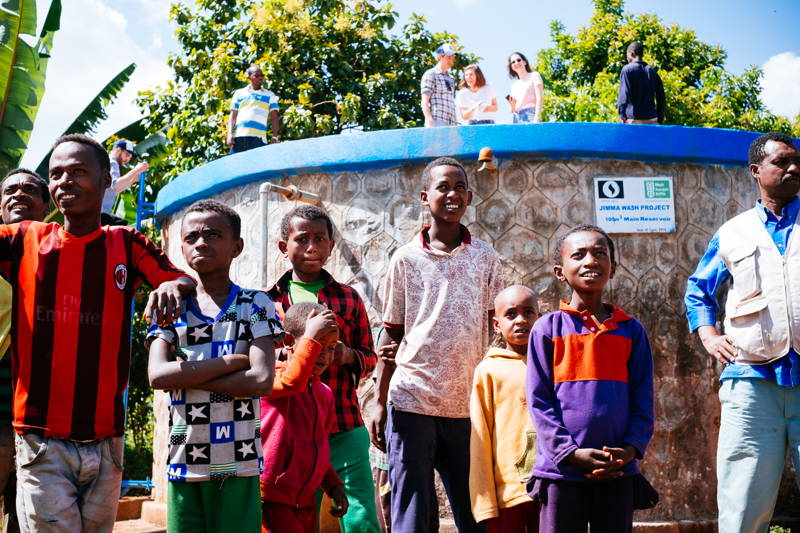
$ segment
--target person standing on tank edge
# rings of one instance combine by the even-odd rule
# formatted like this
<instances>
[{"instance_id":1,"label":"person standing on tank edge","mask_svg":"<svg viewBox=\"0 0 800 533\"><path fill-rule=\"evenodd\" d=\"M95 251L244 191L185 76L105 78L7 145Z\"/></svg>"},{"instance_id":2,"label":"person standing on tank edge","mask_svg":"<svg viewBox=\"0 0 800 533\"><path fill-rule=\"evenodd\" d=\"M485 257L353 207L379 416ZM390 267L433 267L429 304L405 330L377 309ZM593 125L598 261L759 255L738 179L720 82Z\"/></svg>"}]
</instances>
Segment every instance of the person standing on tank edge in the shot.
<instances>
[{"instance_id":1,"label":"person standing on tank edge","mask_svg":"<svg viewBox=\"0 0 800 533\"><path fill-rule=\"evenodd\" d=\"M424 73L421 82L421 106L425 121L425 127L444 126L458 126L454 98L455 81L449 73L449 69L453 66L456 51L451 44L445 44L437 49L436 53L438 61L436 65Z\"/></svg>"},{"instance_id":2,"label":"person standing on tank edge","mask_svg":"<svg viewBox=\"0 0 800 533\"><path fill-rule=\"evenodd\" d=\"M511 107L514 124L525 123L540 123L543 103L543 81L539 73L532 70L526 57L520 52L514 52L508 57L508 69L509 77L516 80L512 84L507 100Z\"/></svg>"},{"instance_id":3,"label":"person standing on tank edge","mask_svg":"<svg viewBox=\"0 0 800 533\"><path fill-rule=\"evenodd\" d=\"M749 169L757 184L760 196L753 208L724 223L714 235L694 274L689 278L685 298L690 329L697 332L707 352L725 366L720 377L721 420L717 454L719 533L766 533L774 509L788 445L795 465L800 465L800 287L800 231L797 227L800 208L800 155L792 138L782 133L768 133L757 138L749 148ZM719 308L715 295L718 288L730 280L725 306L724 335L717 332L716 319Z\"/></svg>"},{"instance_id":4,"label":"person standing on tank edge","mask_svg":"<svg viewBox=\"0 0 800 533\"><path fill-rule=\"evenodd\" d=\"M273 137L271 142L278 142L280 126L279 107L278 97L272 92L263 88L264 75L260 67L252 65L245 71L249 81L248 86L235 91L231 100L226 144L231 147L230 153L237 153L266 145L267 123L269 120Z\"/></svg>"},{"instance_id":5,"label":"person standing on tank edge","mask_svg":"<svg viewBox=\"0 0 800 533\"><path fill-rule=\"evenodd\" d=\"M627 58L628 64L623 67L620 76L620 85L618 97L618 111L621 122L626 123L649 124L663 124L665 113L665 96L662 82L655 69L643 61L644 47L641 42L632 42L627 49ZM653 102L655 98L655 107Z\"/></svg>"}]
</instances>

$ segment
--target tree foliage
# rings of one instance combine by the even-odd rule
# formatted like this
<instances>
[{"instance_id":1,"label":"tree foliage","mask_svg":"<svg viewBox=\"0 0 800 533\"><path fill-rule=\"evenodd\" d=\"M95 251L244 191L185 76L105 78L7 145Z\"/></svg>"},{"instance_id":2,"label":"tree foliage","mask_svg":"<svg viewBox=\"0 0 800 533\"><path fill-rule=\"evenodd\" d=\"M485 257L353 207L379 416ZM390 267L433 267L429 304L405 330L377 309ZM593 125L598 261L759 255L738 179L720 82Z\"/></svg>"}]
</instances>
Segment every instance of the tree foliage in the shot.
<instances>
[{"instance_id":1,"label":"tree foliage","mask_svg":"<svg viewBox=\"0 0 800 533\"><path fill-rule=\"evenodd\" d=\"M760 98L762 71L753 65L738 76L725 70L726 51L717 45L711 45L698 39L694 31L682 28L675 24L666 25L654 14L625 14L623 0L594 0L595 9L589 24L573 35L566 33L564 25L557 21L551 22L551 36L554 46L539 52L537 66L545 81L544 116L553 121L618 121L616 103L620 71L626 62L626 48L631 41L642 41L645 46L645 61L657 69L664 84L667 106L665 123L694 126L741 129L756 131L781 131L800 136L800 117L796 117L794 123L767 110Z\"/></svg>"},{"instance_id":2,"label":"tree foliage","mask_svg":"<svg viewBox=\"0 0 800 533\"><path fill-rule=\"evenodd\" d=\"M398 15L386 1L346 0L197 0L196 6L172 5L171 18L178 25L177 36L182 50L170 58L169 63L174 72L174 79L164 86L140 94L139 102L148 117L150 132L164 130L171 143L165 178L168 179L227 152L224 142L230 97L234 91L248 83L243 72L250 63L257 63L265 73L265 86L279 96L285 140L341 133L349 128L372 130L419 126L424 123L419 104L419 83L423 73L436 62L432 52L443 42L454 42L457 38L447 33L432 33L425 28L425 18L415 16L402 28L395 29ZM463 62L474 60L474 56L465 55L458 59Z\"/></svg>"}]
</instances>

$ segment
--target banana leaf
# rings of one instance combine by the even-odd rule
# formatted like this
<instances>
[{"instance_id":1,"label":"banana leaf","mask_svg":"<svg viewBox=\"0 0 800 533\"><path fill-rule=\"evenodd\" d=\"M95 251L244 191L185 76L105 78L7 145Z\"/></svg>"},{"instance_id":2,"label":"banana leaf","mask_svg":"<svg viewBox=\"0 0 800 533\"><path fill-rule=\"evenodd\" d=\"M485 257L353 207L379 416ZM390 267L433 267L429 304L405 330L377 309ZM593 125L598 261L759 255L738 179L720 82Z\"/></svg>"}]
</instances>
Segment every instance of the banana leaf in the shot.
<instances>
[{"instance_id":1,"label":"banana leaf","mask_svg":"<svg viewBox=\"0 0 800 533\"><path fill-rule=\"evenodd\" d=\"M90 102L84 110L80 113L69 127L65 130L63 134L78 133L87 133L92 132L99 122L107 118L107 114L104 109L113 101L124 86L129 80L136 67L136 63L131 63L111 79L105 86Z\"/></svg>"},{"instance_id":2,"label":"banana leaf","mask_svg":"<svg viewBox=\"0 0 800 533\"><path fill-rule=\"evenodd\" d=\"M52 0L38 40L33 46L24 39L32 40L36 30L36 0L0 0L0 98L0 167L7 169L16 165L25 151L45 88L45 75L55 32L60 28L61 0Z\"/></svg>"},{"instance_id":3,"label":"banana leaf","mask_svg":"<svg viewBox=\"0 0 800 533\"><path fill-rule=\"evenodd\" d=\"M111 103L129 80L136 67L135 63L131 63L111 79L81 112L73 122L62 134L79 133L90 133L99 122L107 118L105 107ZM36 172L41 176L47 176L51 151L48 151L36 168Z\"/></svg>"}]
</instances>

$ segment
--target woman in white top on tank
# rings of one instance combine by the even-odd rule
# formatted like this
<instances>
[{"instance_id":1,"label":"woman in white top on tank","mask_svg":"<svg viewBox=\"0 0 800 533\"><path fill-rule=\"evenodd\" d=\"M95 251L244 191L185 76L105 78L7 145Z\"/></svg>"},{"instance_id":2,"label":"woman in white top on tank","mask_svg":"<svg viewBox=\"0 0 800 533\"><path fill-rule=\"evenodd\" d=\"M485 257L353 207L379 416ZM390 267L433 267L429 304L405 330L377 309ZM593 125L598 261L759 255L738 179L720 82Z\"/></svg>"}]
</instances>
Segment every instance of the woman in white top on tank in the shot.
<instances>
[{"instance_id":1,"label":"woman in white top on tank","mask_svg":"<svg viewBox=\"0 0 800 533\"><path fill-rule=\"evenodd\" d=\"M487 83L479 65L473 64L463 68L463 76L460 86L461 87L456 96L456 104L460 111L462 117L469 125L482 124L494 124L496 113L498 109L495 91L491 85Z\"/></svg>"},{"instance_id":2,"label":"woman in white top on tank","mask_svg":"<svg viewBox=\"0 0 800 533\"><path fill-rule=\"evenodd\" d=\"M526 57L521 52L515 52L510 55L508 62L509 77L517 80L512 83L510 94L507 98L511 107L514 123L540 123L543 99L543 82L539 73L532 70Z\"/></svg>"}]
</instances>

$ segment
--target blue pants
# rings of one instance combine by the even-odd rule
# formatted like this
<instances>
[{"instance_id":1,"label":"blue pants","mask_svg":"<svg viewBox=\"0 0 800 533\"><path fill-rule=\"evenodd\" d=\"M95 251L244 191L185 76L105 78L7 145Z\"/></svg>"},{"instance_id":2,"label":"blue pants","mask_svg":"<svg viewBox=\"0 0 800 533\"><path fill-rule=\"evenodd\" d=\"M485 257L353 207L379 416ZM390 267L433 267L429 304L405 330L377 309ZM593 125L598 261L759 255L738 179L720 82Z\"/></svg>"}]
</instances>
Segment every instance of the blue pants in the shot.
<instances>
[{"instance_id":1,"label":"blue pants","mask_svg":"<svg viewBox=\"0 0 800 533\"><path fill-rule=\"evenodd\" d=\"M434 468L439 472L454 516L455 523L460 533L482 532L484 528L475 522L470 508L469 482L470 420L466 418L449 418L429 416L397 410L390 404L386 429L391 496L392 531L407 533L432 531L438 511L431 503L435 501Z\"/></svg>"},{"instance_id":2,"label":"blue pants","mask_svg":"<svg viewBox=\"0 0 800 533\"><path fill-rule=\"evenodd\" d=\"M535 118L535 109L531 108L526 108L526 109L513 113L513 124L526 123L533 123Z\"/></svg>"},{"instance_id":3,"label":"blue pants","mask_svg":"<svg viewBox=\"0 0 800 533\"><path fill-rule=\"evenodd\" d=\"M768 379L754 379L741 378L723 380L719 393L722 408L717 457L719 533L767 533L772 516L785 463L786 452L788 448L795 466L796 476L800 476L800 386L782 387Z\"/></svg>"},{"instance_id":4,"label":"blue pants","mask_svg":"<svg viewBox=\"0 0 800 533\"><path fill-rule=\"evenodd\" d=\"M262 138L253 136L244 136L242 137L233 137L234 144L231 148L230 153L238 153L267 145Z\"/></svg>"}]
</instances>

